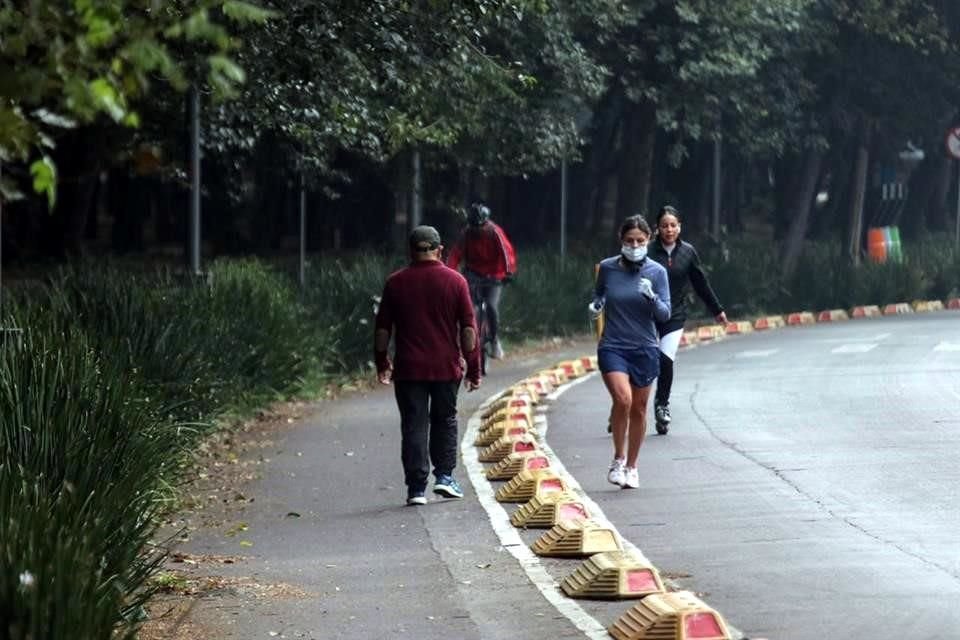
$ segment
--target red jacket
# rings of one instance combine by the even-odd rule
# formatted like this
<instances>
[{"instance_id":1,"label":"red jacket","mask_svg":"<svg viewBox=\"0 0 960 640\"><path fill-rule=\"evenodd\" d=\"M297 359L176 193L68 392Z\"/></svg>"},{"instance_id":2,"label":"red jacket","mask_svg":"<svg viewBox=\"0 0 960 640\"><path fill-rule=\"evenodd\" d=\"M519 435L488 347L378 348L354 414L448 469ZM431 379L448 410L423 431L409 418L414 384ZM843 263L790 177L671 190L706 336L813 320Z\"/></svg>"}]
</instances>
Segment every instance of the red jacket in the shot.
<instances>
[{"instance_id":1,"label":"red jacket","mask_svg":"<svg viewBox=\"0 0 960 640\"><path fill-rule=\"evenodd\" d=\"M500 281L515 274L517 267L515 250L503 229L493 222L488 220L480 227L468 227L454 246L447 259L447 265L456 270L463 261L466 270Z\"/></svg>"}]
</instances>

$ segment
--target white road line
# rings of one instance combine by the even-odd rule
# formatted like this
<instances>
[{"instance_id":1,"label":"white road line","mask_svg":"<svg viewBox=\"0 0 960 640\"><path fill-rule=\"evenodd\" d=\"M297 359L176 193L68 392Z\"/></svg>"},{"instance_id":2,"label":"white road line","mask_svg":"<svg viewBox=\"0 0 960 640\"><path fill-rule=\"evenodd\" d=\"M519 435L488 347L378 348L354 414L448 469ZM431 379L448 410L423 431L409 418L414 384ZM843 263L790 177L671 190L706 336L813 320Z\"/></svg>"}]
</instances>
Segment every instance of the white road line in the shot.
<instances>
[{"instance_id":1,"label":"white road line","mask_svg":"<svg viewBox=\"0 0 960 640\"><path fill-rule=\"evenodd\" d=\"M737 353L734 357L739 359L746 358L755 358L768 357L779 352L781 350L775 347L774 349L758 350L748 350Z\"/></svg>"},{"instance_id":2,"label":"white road line","mask_svg":"<svg viewBox=\"0 0 960 640\"><path fill-rule=\"evenodd\" d=\"M609 640L609 635L605 627L578 604L560 591L558 583L543 566L538 556L531 551L509 519L509 515L501 504L495 500L493 487L485 477L485 467L478 461L479 450L473 444L479 430L482 411L498 396L499 392L486 400L470 418L461 445L461 452L464 464L479 501L485 510L501 543L518 561L530 579L547 601L591 640ZM564 473L552 452L541 442L541 446L558 474L571 479L569 475ZM573 381L567 388L591 378L592 374ZM554 398L565 389L561 387L554 395ZM541 429L546 429L546 420L541 423Z\"/></svg>"},{"instance_id":3,"label":"white road line","mask_svg":"<svg viewBox=\"0 0 960 640\"><path fill-rule=\"evenodd\" d=\"M478 461L479 449L473 445L479 430L482 412L502 392L498 392L487 399L469 419L461 445L461 452L464 464L479 501L487 513L502 546L512 554L547 601L591 640L609 640L607 629L576 602L561 591L558 583L546 570L537 555L532 552L519 535L518 531L510 522L509 514L495 498L495 493L490 482L486 478L484 465ZM593 519L612 529L624 548L653 565L635 545L621 535L603 513L598 504L591 499L565 467L546 442L548 423L546 416L542 412L537 418L539 445L550 461L551 469L564 478L571 491L579 495ZM559 387L546 398L552 402L568 390L597 376L596 371ZM728 627L735 638L743 638L743 633L728 623Z\"/></svg>"},{"instance_id":4,"label":"white road line","mask_svg":"<svg viewBox=\"0 0 960 640\"><path fill-rule=\"evenodd\" d=\"M939 352L949 352L960 351L960 343L945 342L941 342L932 350Z\"/></svg>"},{"instance_id":5,"label":"white road line","mask_svg":"<svg viewBox=\"0 0 960 640\"><path fill-rule=\"evenodd\" d=\"M832 349L831 353L837 354L858 353L866 353L878 346L875 342L870 344L845 344Z\"/></svg>"}]
</instances>

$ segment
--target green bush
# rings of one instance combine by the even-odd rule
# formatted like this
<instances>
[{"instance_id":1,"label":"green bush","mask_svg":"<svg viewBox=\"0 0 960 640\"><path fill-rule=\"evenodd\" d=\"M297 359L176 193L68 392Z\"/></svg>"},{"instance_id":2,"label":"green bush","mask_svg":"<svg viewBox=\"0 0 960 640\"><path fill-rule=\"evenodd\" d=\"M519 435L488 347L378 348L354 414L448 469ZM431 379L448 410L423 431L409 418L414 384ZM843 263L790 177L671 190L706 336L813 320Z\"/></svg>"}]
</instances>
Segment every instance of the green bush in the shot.
<instances>
[{"instance_id":1,"label":"green bush","mask_svg":"<svg viewBox=\"0 0 960 640\"><path fill-rule=\"evenodd\" d=\"M160 481L187 440L147 406L130 400L138 394L135 384L92 348L78 331L69 337L30 329L18 347L8 343L0 351L0 621L0 639L43 638L113 639L133 637L142 603L151 595L145 581L163 557L148 545L155 528Z\"/></svg>"}]
</instances>

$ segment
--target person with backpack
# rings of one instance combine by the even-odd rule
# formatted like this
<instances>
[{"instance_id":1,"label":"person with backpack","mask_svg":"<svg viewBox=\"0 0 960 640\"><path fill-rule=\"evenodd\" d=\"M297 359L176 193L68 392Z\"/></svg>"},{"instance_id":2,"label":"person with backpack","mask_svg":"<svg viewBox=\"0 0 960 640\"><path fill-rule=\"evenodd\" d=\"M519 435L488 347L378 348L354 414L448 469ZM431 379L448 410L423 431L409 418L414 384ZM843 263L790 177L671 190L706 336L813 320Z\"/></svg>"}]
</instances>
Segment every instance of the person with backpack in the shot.
<instances>
[{"instance_id":1,"label":"person with backpack","mask_svg":"<svg viewBox=\"0 0 960 640\"><path fill-rule=\"evenodd\" d=\"M468 225L450 252L446 265L457 271L462 266L475 301L481 300L485 302L489 332L485 337L486 345L481 345L491 358L502 358L504 354L499 335L500 318L499 307L503 286L515 277L517 269L517 260L515 250L505 231L490 219L491 211L483 202L474 202L468 209L467 219Z\"/></svg>"}]
</instances>

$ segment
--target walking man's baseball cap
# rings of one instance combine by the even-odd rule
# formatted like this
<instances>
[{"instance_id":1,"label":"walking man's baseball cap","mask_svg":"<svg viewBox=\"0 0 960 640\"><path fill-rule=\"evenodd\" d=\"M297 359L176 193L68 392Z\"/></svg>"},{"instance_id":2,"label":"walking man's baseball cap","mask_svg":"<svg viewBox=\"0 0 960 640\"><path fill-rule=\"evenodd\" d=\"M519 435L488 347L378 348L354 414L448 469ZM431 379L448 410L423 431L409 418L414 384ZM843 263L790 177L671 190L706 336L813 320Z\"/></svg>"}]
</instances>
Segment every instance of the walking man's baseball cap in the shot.
<instances>
[{"instance_id":1,"label":"walking man's baseball cap","mask_svg":"<svg viewBox=\"0 0 960 640\"><path fill-rule=\"evenodd\" d=\"M439 233L434 227L427 225L422 225L413 229L409 237L410 247L415 250L422 251L426 251L433 250L440 246L441 240Z\"/></svg>"}]
</instances>

